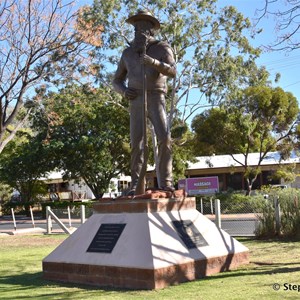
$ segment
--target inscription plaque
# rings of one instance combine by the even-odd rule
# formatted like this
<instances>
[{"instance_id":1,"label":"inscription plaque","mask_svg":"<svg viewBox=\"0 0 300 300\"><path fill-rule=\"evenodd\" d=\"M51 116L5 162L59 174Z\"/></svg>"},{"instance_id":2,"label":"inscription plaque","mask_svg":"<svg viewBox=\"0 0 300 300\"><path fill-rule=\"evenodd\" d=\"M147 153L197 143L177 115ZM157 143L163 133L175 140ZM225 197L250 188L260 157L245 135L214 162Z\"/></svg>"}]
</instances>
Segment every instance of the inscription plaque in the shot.
<instances>
[{"instance_id":1,"label":"inscription plaque","mask_svg":"<svg viewBox=\"0 0 300 300\"><path fill-rule=\"evenodd\" d=\"M202 235L195 226L190 220L181 220L179 221L172 221L173 224L176 229L179 236L189 250L190 249L196 248L202 246L207 246L208 244Z\"/></svg>"},{"instance_id":2,"label":"inscription plaque","mask_svg":"<svg viewBox=\"0 0 300 300\"><path fill-rule=\"evenodd\" d=\"M105 223L101 225L87 250L87 252L109 253L111 253L113 250L126 225L126 224Z\"/></svg>"}]
</instances>

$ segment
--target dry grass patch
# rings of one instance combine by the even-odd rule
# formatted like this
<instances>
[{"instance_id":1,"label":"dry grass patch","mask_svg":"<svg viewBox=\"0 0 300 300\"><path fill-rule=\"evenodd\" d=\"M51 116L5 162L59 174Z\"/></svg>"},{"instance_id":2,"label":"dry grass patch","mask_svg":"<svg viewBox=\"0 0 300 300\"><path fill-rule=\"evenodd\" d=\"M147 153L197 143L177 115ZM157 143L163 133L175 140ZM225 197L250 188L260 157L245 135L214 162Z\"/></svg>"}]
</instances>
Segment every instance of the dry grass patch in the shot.
<instances>
[{"instance_id":1,"label":"dry grass patch","mask_svg":"<svg viewBox=\"0 0 300 300\"><path fill-rule=\"evenodd\" d=\"M32 248L37 247L54 247L59 245L63 240L67 238L67 235L3 235L1 236L0 237L0 250L11 249L22 247L28 247Z\"/></svg>"}]
</instances>

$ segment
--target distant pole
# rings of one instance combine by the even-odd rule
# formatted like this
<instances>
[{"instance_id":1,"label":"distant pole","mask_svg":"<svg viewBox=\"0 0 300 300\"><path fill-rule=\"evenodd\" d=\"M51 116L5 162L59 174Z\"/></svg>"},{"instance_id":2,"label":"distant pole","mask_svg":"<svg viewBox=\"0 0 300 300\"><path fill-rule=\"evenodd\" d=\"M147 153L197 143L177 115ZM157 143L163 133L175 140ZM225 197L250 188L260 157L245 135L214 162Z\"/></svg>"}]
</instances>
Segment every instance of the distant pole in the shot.
<instances>
[{"instance_id":1,"label":"distant pole","mask_svg":"<svg viewBox=\"0 0 300 300\"><path fill-rule=\"evenodd\" d=\"M281 221L280 214L281 216L280 208L279 197L276 197L275 201L274 199L275 213L276 230L276 232L279 236L280 232L281 225Z\"/></svg>"},{"instance_id":2,"label":"distant pole","mask_svg":"<svg viewBox=\"0 0 300 300\"><path fill-rule=\"evenodd\" d=\"M15 231L17 229L16 226L16 222L14 213L14 209L12 207L11 210L14 226Z\"/></svg>"},{"instance_id":3,"label":"distant pole","mask_svg":"<svg viewBox=\"0 0 300 300\"><path fill-rule=\"evenodd\" d=\"M47 229L47 234L51 234L52 230L52 225L51 214L49 212L50 210L50 206L46 206L46 213Z\"/></svg>"},{"instance_id":4,"label":"distant pole","mask_svg":"<svg viewBox=\"0 0 300 300\"><path fill-rule=\"evenodd\" d=\"M215 223L217 227L221 229L221 216L220 201L219 199L215 199Z\"/></svg>"},{"instance_id":5,"label":"distant pole","mask_svg":"<svg viewBox=\"0 0 300 300\"><path fill-rule=\"evenodd\" d=\"M35 228L35 224L34 220L32 207L30 205L30 211L32 223L33 228Z\"/></svg>"},{"instance_id":6,"label":"distant pole","mask_svg":"<svg viewBox=\"0 0 300 300\"><path fill-rule=\"evenodd\" d=\"M203 215L203 200L201 196L200 203L200 210Z\"/></svg>"},{"instance_id":7,"label":"distant pole","mask_svg":"<svg viewBox=\"0 0 300 300\"><path fill-rule=\"evenodd\" d=\"M71 221L71 217L70 206L67 207L68 213L69 227L71 227L72 226Z\"/></svg>"},{"instance_id":8,"label":"distant pole","mask_svg":"<svg viewBox=\"0 0 300 300\"><path fill-rule=\"evenodd\" d=\"M85 215L85 205L81 205L81 224L85 223L86 218Z\"/></svg>"}]
</instances>

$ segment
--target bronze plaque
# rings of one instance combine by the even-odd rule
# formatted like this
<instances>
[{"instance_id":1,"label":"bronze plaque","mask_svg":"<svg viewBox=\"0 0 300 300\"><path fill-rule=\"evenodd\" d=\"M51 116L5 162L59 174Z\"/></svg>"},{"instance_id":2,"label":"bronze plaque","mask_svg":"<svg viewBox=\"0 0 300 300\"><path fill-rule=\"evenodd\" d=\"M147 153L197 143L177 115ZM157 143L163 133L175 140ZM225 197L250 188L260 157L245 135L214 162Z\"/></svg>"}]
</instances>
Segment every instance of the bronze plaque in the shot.
<instances>
[{"instance_id":1,"label":"bronze plaque","mask_svg":"<svg viewBox=\"0 0 300 300\"><path fill-rule=\"evenodd\" d=\"M182 220L178 221L172 221L173 224L176 229L178 234L188 249L199 248L197 247L203 246L207 246L208 244L202 235L195 226L190 220Z\"/></svg>"},{"instance_id":2,"label":"bronze plaque","mask_svg":"<svg viewBox=\"0 0 300 300\"><path fill-rule=\"evenodd\" d=\"M96 234L87 250L87 252L109 253L111 253L113 250L126 225L127 224L104 223L106 224L101 224Z\"/></svg>"}]
</instances>

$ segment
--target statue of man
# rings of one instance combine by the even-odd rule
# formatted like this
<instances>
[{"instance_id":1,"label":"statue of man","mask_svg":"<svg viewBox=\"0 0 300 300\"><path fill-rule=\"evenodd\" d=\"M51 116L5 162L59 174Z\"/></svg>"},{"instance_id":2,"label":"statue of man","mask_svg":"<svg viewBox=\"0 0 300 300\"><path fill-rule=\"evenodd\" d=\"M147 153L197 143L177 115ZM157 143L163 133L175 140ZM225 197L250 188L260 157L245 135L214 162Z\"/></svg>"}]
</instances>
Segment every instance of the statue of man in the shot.
<instances>
[{"instance_id":1,"label":"statue of man","mask_svg":"<svg viewBox=\"0 0 300 300\"><path fill-rule=\"evenodd\" d=\"M166 42L158 41L153 37L156 30L160 29L160 22L147 11L139 11L136 15L130 17L125 21L134 26L135 36L133 41L128 48L123 51L118 67L113 80L113 85L114 89L130 101L130 127L131 149L131 181L130 194L134 194L140 175L143 163L143 128L142 124L143 120L143 78L146 78L147 94L147 111L148 117L153 125L158 143L158 167L157 169L159 182L158 183L160 189L167 191L174 191L172 173L171 138L166 115L165 95L167 91L167 77L175 77L176 73L175 63L172 50ZM142 69L147 74L144 76Z\"/></svg>"}]
</instances>

